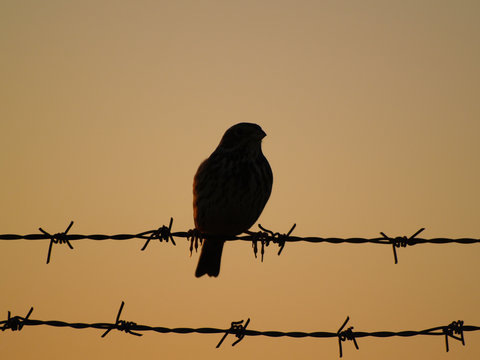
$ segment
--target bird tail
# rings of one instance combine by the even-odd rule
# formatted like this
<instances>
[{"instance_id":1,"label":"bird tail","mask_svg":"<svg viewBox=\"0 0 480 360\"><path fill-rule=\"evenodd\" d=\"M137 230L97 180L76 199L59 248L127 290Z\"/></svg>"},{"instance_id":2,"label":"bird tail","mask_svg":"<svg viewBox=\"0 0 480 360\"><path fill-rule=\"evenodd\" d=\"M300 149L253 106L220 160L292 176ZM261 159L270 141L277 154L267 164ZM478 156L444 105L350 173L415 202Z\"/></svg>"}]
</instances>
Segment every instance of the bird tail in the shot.
<instances>
[{"instance_id":1,"label":"bird tail","mask_svg":"<svg viewBox=\"0 0 480 360\"><path fill-rule=\"evenodd\" d=\"M202 248L198 263L195 274L196 277L200 277L206 274L209 276L217 277L219 275L222 252L224 244L224 240L205 239Z\"/></svg>"}]
</instances>

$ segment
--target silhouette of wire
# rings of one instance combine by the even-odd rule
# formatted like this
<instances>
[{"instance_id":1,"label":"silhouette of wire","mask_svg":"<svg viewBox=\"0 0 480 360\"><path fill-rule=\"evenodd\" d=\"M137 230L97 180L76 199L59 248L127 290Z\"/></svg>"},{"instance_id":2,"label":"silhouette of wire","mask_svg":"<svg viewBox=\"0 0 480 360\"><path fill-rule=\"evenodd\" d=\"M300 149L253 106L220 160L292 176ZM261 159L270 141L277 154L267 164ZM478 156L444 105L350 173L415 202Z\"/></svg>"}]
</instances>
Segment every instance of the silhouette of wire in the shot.
<instances>
[{"instance_id":1,"label":"silhouette of wire","mask_svg":"<svg viewBox=\"0 0 480 360\"><path fill-rule=\"evenodd\" d=\"M340 244L344 243L355 244L379 244L392 246L395 264L398 264L397 248L422 244L445 244L449 243L462 244L469 244L480 243L480 238L434 238L428 239L416 237L426 229L422 228L409 237L404 236L391 237L380 231L381 237L373 238L341 238L331 237L327 238L317 237L302 237L290 235L296 227L295 223L286 234L268 230L259 224L260 231L255 232L249 231L245 235L232 237L226 241L248 241L252 243L253 250L256 258L258 251L258 241L262 247L260 251L262 262L266 246L272 243L279 246L278 256L281 254L287 242L293 243L298 242ZM10 234L0 234L0 240L50 240L47 256L47 265L50 261L53 244L66 244L72 249L71 241L88 239L93 240L122 240L141 239L146 240L141 250L145 250L152 240L170 242L176 246L174 238L185 238L190 241L190 254L198 248L205 236L194 229L184 231L172 232L173 218L171 218L168 226L164 225L154 230L150 230L135 234L125 234L109 235L95 234L91 235L67 234L73 224L73 220L64 232L51 234L39 227L41 233L24 235Z\"/></svg>"},{"instance_id":2,"label":"silhouette of wire","mask_svg":"<svg viewBox=\"0 0 480 360\"><path fill-rule=\"evenodd\" d=\"M376 331L372 332L358 331L353 331L353 325L344 330L349 320L348 316L337 332L319 331L313 332L293 331L289 332L279 331L262 331L247 329L250 319L245 322L243 320L231 322L230 327L225 329L208 327L194 328L173 328L143 325L130 321L121 320L120 318L124 305L123 300L113 323L76 323L54 320L42 320L30 319L33 307L29 311L25 317L19 316L12 316L8 310L8 318L0 322L0 327L2 331L9 329L13 331L20 331L26 326L40 326L67 327L77 329L83 329L90 328L104 330L101 337L105 337L112 330L122 331L137 336L143 336L140 332L149 331L161 333L189 334L193 333L208 334L224 334L216 346L220 347L230 333L238 339L231 343L233 347L246 337L255 336L303 338L307 337L316 338L337 338L339 346L339 356L343 356L342 343L348 340L353 342L356 349L360 349L356 339L367 337L385 338L390 337L409 337L422 335L439 336L444 336L447 353L449 349L449 338L460 342L465 345L464 332L480 331L480 326L466 325L460 320L454 321L447 325L434 327L423 330L389 331Z\"/></svg>"}]
</instances>

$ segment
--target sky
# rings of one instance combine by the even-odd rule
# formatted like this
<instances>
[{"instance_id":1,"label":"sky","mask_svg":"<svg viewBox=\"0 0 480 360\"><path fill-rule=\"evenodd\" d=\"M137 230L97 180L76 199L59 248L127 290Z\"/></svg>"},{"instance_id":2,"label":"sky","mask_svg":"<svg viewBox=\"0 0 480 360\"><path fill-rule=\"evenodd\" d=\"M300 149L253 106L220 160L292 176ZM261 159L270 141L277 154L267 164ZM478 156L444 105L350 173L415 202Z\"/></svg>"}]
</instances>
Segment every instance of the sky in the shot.
<instances>
[{"instance_id":1,"label":"sky","mask_svg":"<svg viewBox=\"0 0 480 360\"><path fill-rule=\"evenodd\" d=\"M111 234L136 233L161 227L174 217L173 232L193 229L192 184L197 167L215 148L226 129L238 122L257 122L267 134L262 147L274 173L273 193L258 222L267 228L284 233L296 222L295 236L378 238L381 231L391 236L410 235L425 226L421 237L478 238L480 233L479 209L480 99L480 3L476 1L186 1L5 1L0 2L0 174L0 234L39 234L39 226L51 233L62 232L73 219L72 234ZM78 322L113 322L121 302L126 301L121 318L150 326L229 328L230 322L250 318L249 329L288 331L337 331L348 315L355 331L421 330L461 320L480 327L479 245L421 245L398 249L399 264L394 265L391 246L288 243L279 257L275 245L267 246L263 263L256 259L248 242L227 242L219 278L194 278L198 254L189 255L189 241L177 237L176 244L154 241L142 252L143 241L73 241L74 251L63 245L54 246L51 263L45 265L48 241L1 241L0 319L6 319L8 311L24 316L33 305L32 319ZM1 354L21 359L58 358L231 359L257 358L298 359L338 358L338 340L247 337L233 348L231 335L218 350L219 335L146 333L142 338L115 331L101 339L101 331L38 326L0 334ZM471 359L480 357L480 332L467 332L465 347L451 339L449 353L445 353L444 337L360 338L358 352L350 342L344 343L344 359Z\"/></svg>"}]
</instances>

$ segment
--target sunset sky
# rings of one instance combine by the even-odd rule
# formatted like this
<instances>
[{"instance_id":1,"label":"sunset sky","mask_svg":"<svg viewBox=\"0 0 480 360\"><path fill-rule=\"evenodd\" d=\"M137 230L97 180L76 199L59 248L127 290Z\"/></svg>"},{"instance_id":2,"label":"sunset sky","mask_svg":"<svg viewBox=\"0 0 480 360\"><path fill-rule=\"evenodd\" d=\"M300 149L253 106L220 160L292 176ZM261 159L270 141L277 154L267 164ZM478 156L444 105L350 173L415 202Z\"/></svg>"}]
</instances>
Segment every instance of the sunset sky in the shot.
<instances>
[{"instance_id":1,"label":"sunset sky","mask_svg":"<svg viewBox=\"0 0 480 360\"><path fill-rule=\"evenodd\" d=\"M0 174L0 234L39 234L39 226L50 233L62 232L73 219L72 234L111 234L136 233L166 225L173 216L173 231L193 229L192 180L199 164L214 150L225 130L237 122L255 122L267 133L262 146L274 173L273 193L258 222L267 228L284 233L296 222L295 236L376 238L381 231L391 236L411 235L424 226L421 237L480 238L480 26L478 1L284 1L125 1L5 1L0 1ZM289 331L337 331L348 314L353 331L420 330L464 320L465 324L480 326L480 245L421 245L398 249L399 263L394 266L391 246L289 243L278 257L276 245L267 246L263 263L256 259L248 242L228 242L224 249L220 278L194 278L198 254L189 255L189 242L177 237L176 244L153 242L142 252L143 240L73 241L74 251L63 245L54 246L50 265L45 264L49 241L0 241L0 321L8 314L24 316L33 305L32 319L78 322L113 322L121 302L125 301L122 319L151 326L228 328L231 321L251 318L249 329ZM220 349L214 349L222 335L145 333L142 338L114 331L101 339L102 331L38 326L0 333L0 347L3 358L32 359L258 359L338 359L337 339L307 339L247 337L232 349L233 336L228 337ZM480 332L467 332L465 348L452 338L447 354L443 336L358 339L359 351L350 342L344 343L344 359L480 359Z\"/></svg>"}]
</instances>

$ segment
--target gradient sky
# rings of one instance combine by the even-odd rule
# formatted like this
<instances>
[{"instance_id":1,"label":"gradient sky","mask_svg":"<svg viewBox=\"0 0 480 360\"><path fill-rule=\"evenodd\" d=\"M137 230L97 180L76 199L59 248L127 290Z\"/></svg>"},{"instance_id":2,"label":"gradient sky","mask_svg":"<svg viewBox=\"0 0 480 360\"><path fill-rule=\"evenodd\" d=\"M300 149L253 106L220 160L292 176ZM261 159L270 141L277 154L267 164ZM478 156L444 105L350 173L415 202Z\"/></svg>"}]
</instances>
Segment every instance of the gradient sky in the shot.
<instances>
[{"instance_id":1,"label":"gradient sky","mask_svg":"<svg viewBox=\"0 0 480 360\"><path fill-rule=\"evenodd\" d=\"M268 135L262 146L274 172L273 193L258 222L275 231L285 232L296 222L296 236L375 237L382 231L392 236L408 235L425 226L422 237L479 237L480 71L480 2L472 1L17 1L0 1L0 172L0 233L38 233L39 226L53 233L63 231L71 220L76 221L70 233L93 234L135 233L159 227L174 217L174 231L192 229L192 178L199 164L213 151L227 127L242 121L259 123ZM176 239L177 247L155 241L142 253L143 241L75 241L73 252L65 246L54 247L51 265L45 264L48 241L1 241L0 317L23 315L34 305L33 319L77 322L112 322L122 299L126 304L121 318L149 326L227 328L231 321L251 318L249 328L257 330L310 331L336 331L348 314L355 331L419 330L463 319L468 325L480 325L479 245L420 245L398 250L399 264L394 265L391 246L288 243L280 257L274 245L267 248L263 264L255 258L248 243L227 243L219 279L193 277L198 255L189 256L187 240ZM330 359L339 357L336 339L277 339L250 336L232 349L230 337L219 350L214 348L221 336L146 333L140 338L114 331L102 340L100 331L29 327L19 332L1 332L0 344L4 358L130 359L222 359L269 358ZM466 346L450 340L450 353L445 353L443 337L359 338L359 352L349 343L344 344L345 359L480 359L479 332L465 334Z\"/></svg>"}]
</instances>

